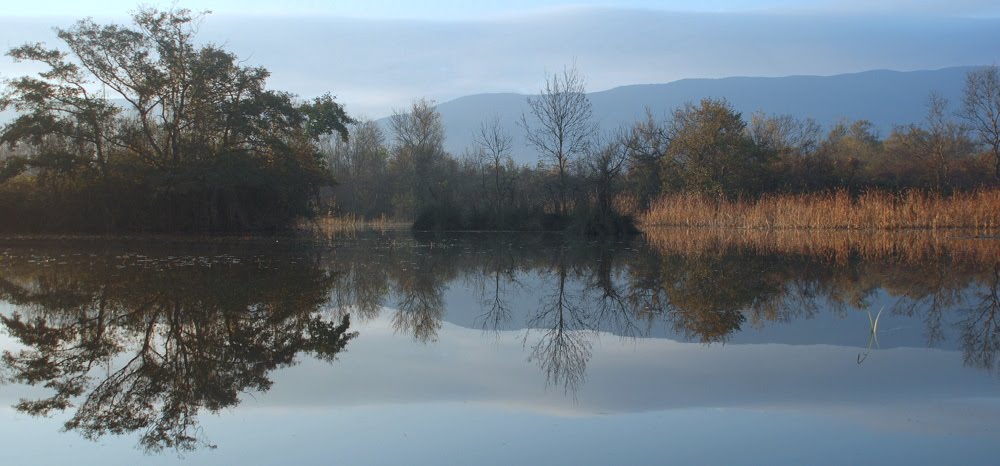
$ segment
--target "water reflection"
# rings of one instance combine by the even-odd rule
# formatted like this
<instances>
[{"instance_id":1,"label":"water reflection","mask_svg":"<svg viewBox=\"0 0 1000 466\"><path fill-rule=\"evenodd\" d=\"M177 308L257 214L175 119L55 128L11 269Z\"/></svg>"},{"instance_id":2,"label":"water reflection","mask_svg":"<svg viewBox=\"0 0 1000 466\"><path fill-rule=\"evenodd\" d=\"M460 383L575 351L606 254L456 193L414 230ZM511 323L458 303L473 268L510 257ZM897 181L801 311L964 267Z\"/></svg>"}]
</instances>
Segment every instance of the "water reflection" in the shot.
<instances>
[{"instance_id":1,"label":"water reflection","mask_svg":"<svg viewBox=\"0 0 1000 466\"><path fill-rule=\"evenodd\" d=\"M25 347L5 352L4 363L14 382L46 386L54 395L17 404L19 410L37 415L75 407L66 427L91 437L139 430L145 448L192 448L209 443L198 435L197 414L237 405L240 393L268 391L272 370L292 364L301 352L332 361L354 336L348 325L386 320L397 334L419 346L436 346L445 323L481 330L484 343L516 330L524 362L539 373L539 384L575 397L585 384L600 338L658 338L696 342L705 346L741 344L767 328L788 327L827 315L860 318L885 307L880 319L903 319L920 328L919 341L900 342L890 327L859 327L850 333L819 336L804 334L768 342L803 344L827 343L858 348L853 355L904 344L960 350L967 367L991 371L998 367L1000 290L1000 242L919 235L795 234L779 235L750 232L661 231L637 239L598 243L545 235L411 235L405 232L364 235L283 249L246 242L233 247L164 246L159 252L146 246L122 245L99 251L77 246L12 246L0 251L0 300L15 304L15 312L2 318L7 332Z\"/></svg>"},{"instance_id":2,"label":"water reflection","mask_svg":"<svg viewBox=\"0 0 1000 466\"><path fill-rule=\"evenodd\" d=\"M961 331L961 340L964 360L967 365L983 369L992 370L996 365L998 353L1000 349L1000 320L998 314L1000 307L1000 264L995 264L991 275L987 277L987 282L976 292L971 306L960 310L963 317L960 323Z\"/></svg>"},{"instance_id":3,"label":"water reflection","mask_svg":"<svg viewBox=\"0 0 1000 466\"><path fill-rule=\"evenodd\" d=\"M373 319L389 311L395 329L421 342L434 341L445 318L495 335L502 330L521 329L527 360L537 363L547 382L572 393L584 380L594 343L603 332L625 337L666 337L709 344L728 342L743 329L789 324L827 312L842 317L870 311L887 298L885 313L920 321L924 328L922 346L935 347L945 343L945 335L952 326L962 331L961 348L970 366L988 368L996 354L996 328L990 312L996 312L994 271L1000 252L998 242L909 233L905 235L865 235L851 232L812 234L713 233L702 231L655 231L647 239L604 244L547 236L488 235L428 236L358 247L341 242L336 264L330 266L348 279L338 282L334 308L349 312L363 308L362 319ZM456 309L447 296L456 288L474 291L476 298L472 310ZM853 344L864 349L867 339L862 338Z\"/></svg>"},{"instance_id":4,"label":"water reflection","mask_svg":"<svg viewBox=\"0 0 1000 466\"><path fill-rule=\"evenodd\" d=\"M335 278L308 261L226 254L172 255L140 255L119 251L70 251L7 251L0 266L0 299L16 306L12 315L0 316L5 331L24 347L3 353L3 363L14 382L44 386L51 394L42 398L21 400L14 408L27 414L40 415L76 408L64 427L90 438L141 431L140 446L152 451L168 448L187 450L211 445L198 428L198 413L203 409L213 412L239 404L240 393L267 391L271 386L270 371L295 363L296 354L304 351L331 362L356 334L348 331L350 319L346 315L333 322L315 312L325 303Z\"/></svg>"}]
</instances>

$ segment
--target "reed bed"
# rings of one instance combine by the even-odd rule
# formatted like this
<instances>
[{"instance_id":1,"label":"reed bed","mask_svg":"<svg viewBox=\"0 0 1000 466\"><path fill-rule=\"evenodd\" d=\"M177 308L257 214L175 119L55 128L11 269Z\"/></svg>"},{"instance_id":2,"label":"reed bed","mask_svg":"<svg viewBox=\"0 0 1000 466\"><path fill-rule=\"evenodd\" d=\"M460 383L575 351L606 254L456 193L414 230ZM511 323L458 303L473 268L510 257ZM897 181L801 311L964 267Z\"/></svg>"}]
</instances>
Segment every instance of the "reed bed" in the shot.
<instances>
[{"instance_id":1,"label":"reed bed","mask_svg":"<svg viewBox=\"0 0 1000 466\"><path fill-rule=\"evenodd\" d=\"M372 219L365 219L351 214L341 216L325 215L312 220L307 224L302 225L302 229L327 237L348 233L352 233L367 230L373 230L383 232L392 229L400 228L409 225L409 223L399 222L392 221L385 215Z\"/></svg>"},{"instance_id":2,"label":"reed bed","mask_svg":"<svg viewBox=\"0 0 1000 466\"><path fill-rule=\"evenodd\" d=\"M758 229L654 227L644 228L643 232L650 244L662 253L690 255L715 254L727 248L747 249L762 254L802 255L836 263L845 263L853 258L872 260L887 260L907 264L919 264L946 259L957 263L994 265L1000 260L1000 240L957 234L953 231L923 230L910 231L892 230L871 231L853 230Z\"/></svg>"},{"instance_id":3,"label":"reed bed","mask_svg":"<svg viewBox=\"0 0 1000 466\"><path fill-rule=\"evenodd\" d=\"M879 191L869 191L854 197L844 191L823 194L769 195L756 200L723 200L695 194L667 195L656 201L639 218L641 226L702 227L769 230L778 229L814 230L819 229L853 230L962 229L973 235L1000 233L1000 189L984 189L950 196L913 191L896 194Z\"/></svg>"}]
</instances>

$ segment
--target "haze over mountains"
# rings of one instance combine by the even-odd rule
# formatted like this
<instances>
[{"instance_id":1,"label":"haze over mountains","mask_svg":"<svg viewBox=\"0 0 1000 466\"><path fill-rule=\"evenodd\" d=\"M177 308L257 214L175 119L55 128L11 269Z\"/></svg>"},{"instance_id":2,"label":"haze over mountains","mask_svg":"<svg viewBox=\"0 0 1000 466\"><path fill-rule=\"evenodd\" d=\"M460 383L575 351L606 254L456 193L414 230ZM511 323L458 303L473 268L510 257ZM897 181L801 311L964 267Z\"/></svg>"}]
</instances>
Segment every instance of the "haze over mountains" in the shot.
<instances>
[{"instance_id":1,"label":"haze over mountains","mask_svg":"<svg viewBox=\"0 0 1000 466\"><path fill-rule=\"evenodd\" d=\"M311 98L330 91L354 115L381 118L421 97L443 102L478 93L532 93L541 88L545 74L575 62L592 91L639 83L667 83L686 78L723 78L733 76L833 75L879 69L911 71L1000 62L1000 11L995 1L900 0L891 2L861 2L853 0L719 0L684 3L649 0L608 1L544 0L505 2L359 2L357 8L368 13L359 17L344 11L352 2L219 2L207 7L214 11L199 25L198 40L221 45L249 64L270 70L269 87ZM137 2L118 0L84 5L44 6L54 0L13 4L0 13L0 45L3 49L39 40L53 46L61 44L51 27L70 27L74 21L90 14L100 23L129 24L127 14ZM9 78L38 70L0 55L0 76ZM181 0L177 4L201 11L206 3ZM35 10L34 16L11 16L19 10Z\"/></svg>"},{"instance_id":2,"label":"haze over mountains","mask_svg":"<svg viewBox=\"0 0 1000 466\"><path fill-rule=\"evenodd\" d=\"M685 79L664 84L629 85L590 94L594 115L602 130L612 130L644 117L647 107L658 118L666 118L671 110L687 102L696 102L704 98L726 98L747 120L752 112L761 111L770 114L789 114L799 118L813 118L826 129L842 119L866 119L872 122L884 138L896 125L921 124L927 112L927 97L934 91L948 99L952 111L958 111L966 74L972 67L953 67L938 70L902 72L881 70L830 76L793 76L776 78L756 77L737 77L718 79ZM437 106L446 128L446 149L457 156L473 145L474 135L482 123L496 115L515 141L514 160L521 164L535 164L538 155L524 143L524 130L517 124L522 114L527 112L525 95L510 93L472 95L441 103Z\"/></svg>"},{"instance_id":3,"label":"haze over mountains","mask_svg":"<svg viewBox=\"0 0 1000 466\"><path fill-rule=\"evenodd\" d=\"M602 131L610 131L644 117L647 108L659 119L667 119L672 110L687 102L697 102L704 98L726 99L748 120L752 113L760 111L770 114L788 114L798 118L814 118L826 131L840 120L866 119L873 123L884 138L895 126L922 123L927 113L927 98L931 92L936 92L948 99L952 113L959 109L966 73L975 67L967 66L928 71L903 72L882 70L827 76L737 77L714 79L685 79L663 84L637 84L590 93L594 117ZM474 145L474 135L482 123L495 115L514 140L513 159L519 164L534 165L538 160L537 153L524 142L524 130L519 124L522 113L527 113L526 95L511 93L485 93L466 96L437 104L446 130L445 150L459 157ZM0 122L10 121L15 114L12 110L0 112ZM387 117L378 120L385 128L389 137Z\"/></svg>"}]
</instances>

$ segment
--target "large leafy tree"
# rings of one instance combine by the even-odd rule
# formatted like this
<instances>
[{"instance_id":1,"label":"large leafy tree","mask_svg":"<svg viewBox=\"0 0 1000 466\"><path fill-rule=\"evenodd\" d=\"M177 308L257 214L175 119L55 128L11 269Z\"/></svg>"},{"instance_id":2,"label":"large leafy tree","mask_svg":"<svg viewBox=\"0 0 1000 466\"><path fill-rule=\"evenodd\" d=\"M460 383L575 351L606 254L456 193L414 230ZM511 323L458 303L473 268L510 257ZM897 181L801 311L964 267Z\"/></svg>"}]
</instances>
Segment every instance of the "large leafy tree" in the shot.
<instances>
[{"instance_id":1,"label":"large leafy tree","mask_svg":"<svg viewBox=\"0 0 1000 466\"><path fill-rule=\"evenodd\" d=\"M160 212L153 218L117 211L110 217L117 228L134 228L138 219L144 228L217 230L280 227L299 215L309 214L309 204L319 186L330 183L315 144L321 136L335 132L346 139L350 119L329 94L303 103L292 94L266 89L267 69L244 66L236 56L215 45L199 45L193 36L201 16L185 9L158 10L143 7L132 14L133 26L102 25L85 18L69 28L56 30L66 49L48 48L42 43L23 44L7 53L15 60L37 62L46 68L40 74L10 80L0 102L4 108L14 107L20 116L4 129L0 142L27 147L17 164L8 161L7 165L38 173L57 165L106 189L143 188L136 210ZM3 171L8 178L18 175L10 169Z\"/></svg>"},{"instance_id":2,"label":"large leafy tree","mask_svg":"<svg viewBox=\"0 0 1000 466\"><path fill-rule=\"evenodd\" d=\"M772 154L756 144L748 134L742 116L725 100L704 99L697 105L689 103L675 110L668 131L670 143L663 161L664 187L668 190L686 190L731 197L756 194L766 187L766 167Z\"/></svg>"}]
</instances>

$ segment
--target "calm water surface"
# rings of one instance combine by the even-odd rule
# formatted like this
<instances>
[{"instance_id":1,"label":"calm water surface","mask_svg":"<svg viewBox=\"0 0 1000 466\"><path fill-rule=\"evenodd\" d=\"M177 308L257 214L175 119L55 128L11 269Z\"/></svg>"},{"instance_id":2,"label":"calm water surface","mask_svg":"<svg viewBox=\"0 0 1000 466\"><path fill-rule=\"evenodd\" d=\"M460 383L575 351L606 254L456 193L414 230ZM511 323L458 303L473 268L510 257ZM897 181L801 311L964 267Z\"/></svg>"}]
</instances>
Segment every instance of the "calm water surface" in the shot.
<instances>
[{"instance_id":1,"label":"calm water surface","mask_svg":"<svg viewBox=\"0 0 1000 466\"><path fill-rule=\"evenodd\" d=\"M5 464L962 464L996 464L1000 451L1000 241L947 235L776 234L664 230L627 241L597 242L554 236L510 234L415 235L405 232L367 233L321 240L137 241L11 239L0 241L0 375L0 436Z\"/></svg>"}]
</instances>

